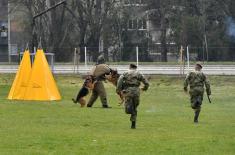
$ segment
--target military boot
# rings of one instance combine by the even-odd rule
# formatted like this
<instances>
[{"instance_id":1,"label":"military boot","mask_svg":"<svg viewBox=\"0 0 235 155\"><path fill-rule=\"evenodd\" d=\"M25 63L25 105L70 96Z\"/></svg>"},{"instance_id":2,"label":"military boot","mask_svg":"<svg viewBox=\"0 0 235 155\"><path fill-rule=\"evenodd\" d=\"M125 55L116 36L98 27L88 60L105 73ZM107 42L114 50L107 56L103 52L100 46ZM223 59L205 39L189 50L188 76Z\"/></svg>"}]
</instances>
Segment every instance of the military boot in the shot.
<instances>
[{"instance_id":1,"label":"military boot","mask_svg":"<svg viewBox=\"0 0 235 155\"><path fill-rule=\"evenodd\" d=\"M110 108L112 107L108 106L107 99L105 98L101 98L102 106L104 108Z\"/></svg>"},{"instance_id":2,"label":"military boot","mask_svg":"<svg viewBox=\"0 0 235 155\"><path fill-rule=\"evenodd\" d=\"M194 123L198 123L198 119L200 111L195 111L194 122Z\"/></svg>"},{"instance_id":3,"label":"military boot","mask_svg":"<svg viewBox=\"0 0 235 155\"><path fill-rule=\"evenodd\" d=\"M89 104L88 105L87 103L87 107L90 108L93 106Z\"/></svg>"},{"instance_id":4,"label":"military boot","mask_svg":"<svg viewBox=\"0 0 235 155\"><path fill-rule=\"evenodd\" d=\"M111 107L106 104L102 105L103 108L113 108Z\"/></svg>"},{"instance_id":5,"label":"military boot","mask_svg":"<svg viewBox=\"0 0 235 155\"><path fill-rule=\"evenodd\" d=\"M73 103L77 104L79 102L73 98L72 99Z\"/></svg>"},{"instance_id":6,"label":"military boot","mask_svg":"<svg viewBox=\"0 0 235 155\"><path fill-rule=\"evenodd\" d=\"M137 122L133 121L132 120L131 129L136 129L136 123Z\"/></svg>"}]
</instances>

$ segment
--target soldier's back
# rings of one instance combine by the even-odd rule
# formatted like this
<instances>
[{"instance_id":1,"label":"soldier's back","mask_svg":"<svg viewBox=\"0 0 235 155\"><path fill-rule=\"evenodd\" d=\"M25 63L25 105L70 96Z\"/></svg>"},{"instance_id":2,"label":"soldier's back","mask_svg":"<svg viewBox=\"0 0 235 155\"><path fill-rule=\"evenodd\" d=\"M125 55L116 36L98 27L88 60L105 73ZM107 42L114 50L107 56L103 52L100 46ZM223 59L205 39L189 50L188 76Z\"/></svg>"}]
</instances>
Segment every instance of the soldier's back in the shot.
<instances>
[{"instance_id":1,"label":"soldier's back","mask_svg":"<svg viewBox=\"0 0 235 155\"><path fill-rule=\"evenodd\" d=\"M91 70L90 75L95 76L93 77L98 77L104 74L108 74L110 71L110 69L108 65L106 64L101 64L94 66Z\"/></svg>"},{"instance_id":2,"label":"soldier's back","mask_svg":"<svg viewBox=\"0 0 235 155\"><path fill-rule=\"evenodd\" d=\"M199 71L193 71L195 72L190 72L189 75L188 79L189 81L190 89L190 93L202 93L204 92L204 88L205 76L203 72Z\"/></svg>"},{"instance_id":3,"label":"soldier's back","mask_svg":"<svg viewBox=\"0 0 235 155\"><path fill-rule=\"evenodd\" d=\"M130 70L128 71L123 74L124 76L125 82L127 85L135 87L139 87L141 82L140 77L141 79L142 74L135 70Z\"/></svg>"},{"instance_id":4,"label":"soldier's back","mask_svg":"<svg viewBox=\"0 0 235 155\"><path fill-rule=\"evenodd\" d=\"M203 87L204 86L205 76L203 72L199 71L194 71L189 73L189 77L188 78L190 87L202 86Z\"/></svg>"},{"instance_id":5,"label":"soldier's back","mask_svg":"<svg viewBox=\"0 0 235 155\"><path fill-rule=\"evenodd\" d=\"M139 89L140 83L141 85L140 76L143 75L138 72L139 71L134 70L130 70L128 71L123 74L124 78L124 84L123 86L126 92L126 94L124 95L131 96L139 96L140 92Z\"/></svg>"}]
</instances>

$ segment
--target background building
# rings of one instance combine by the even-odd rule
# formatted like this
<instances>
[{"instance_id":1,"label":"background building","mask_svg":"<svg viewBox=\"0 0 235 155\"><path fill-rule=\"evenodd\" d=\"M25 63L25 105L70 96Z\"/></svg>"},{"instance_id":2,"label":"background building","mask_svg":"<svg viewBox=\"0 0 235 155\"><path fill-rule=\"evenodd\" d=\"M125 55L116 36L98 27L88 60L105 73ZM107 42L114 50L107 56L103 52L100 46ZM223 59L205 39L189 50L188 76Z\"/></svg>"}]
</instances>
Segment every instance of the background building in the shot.
<instances>
[{"instance_id":1,"label":"background building","mask_svg":"<svg viewBox=\"0 0 235 155\"><path fill-rule=\"evenodd\" d=\"M0 62L5 61L7 61L8 55L8 5L7 0L1 0L0 3Z\"/></svg>"},{"instance_id":2,"label":"background building","mask_svg":"<svg viewBox=\"0 0 235 155\"><path fill-rule=\"evenodd\" d=\"M127 32L124 33L126 34L122 39L124 47L123 56L128 58L135 59L135 53L134 55L136 48L134 47L138 46L140 51L140 55L141 59L146 60L154 60L161 61L161 49L162 51L160 38L161 34L161 28L160 19L154 15L154 11L150 10L146 0L123 0L122 3L124 9L123 14L123 18L127 18L128 19L126 23L127 25ZM173 60L173 61L177 60L177 48L175 44L175 43L170 40L170 28L167 28L167 44L168 50L169 52L167 56L169 61ZM125 55L125 53L127 53L131 55L129 56ZM131 49L133 52L128 53Z\"/></svg>"}]
</instances>

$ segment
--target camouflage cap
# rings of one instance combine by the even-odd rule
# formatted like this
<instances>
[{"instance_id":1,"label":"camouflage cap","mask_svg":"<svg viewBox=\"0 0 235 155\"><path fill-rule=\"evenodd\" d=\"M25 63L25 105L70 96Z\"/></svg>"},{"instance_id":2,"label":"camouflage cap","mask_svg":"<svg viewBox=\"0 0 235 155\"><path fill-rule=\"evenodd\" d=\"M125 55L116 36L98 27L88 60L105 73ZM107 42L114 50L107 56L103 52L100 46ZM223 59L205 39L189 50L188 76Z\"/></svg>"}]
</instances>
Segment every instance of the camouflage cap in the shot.
<instances>
[{"instance_id":1,"label":"camouflage cap","mask_svg":"<svg viewBox=\"0 0 235 155\"><path fill-rule=\"evenodd\" d=\"M198 63L194 64L202 69L203 67L201 63L200 62L196 62Z\"/></svg>"},{"instance_id":2,"label":"camouflage cap","mask_svg":"<svg viewBox=\"0 0 235 155\"><path fill-rule=\"evenodd\" d=\"M97 64L104 64L105 63L105 59L102 53L99 57L98 55L97 62Z\"/></svg>"}]
</instances>

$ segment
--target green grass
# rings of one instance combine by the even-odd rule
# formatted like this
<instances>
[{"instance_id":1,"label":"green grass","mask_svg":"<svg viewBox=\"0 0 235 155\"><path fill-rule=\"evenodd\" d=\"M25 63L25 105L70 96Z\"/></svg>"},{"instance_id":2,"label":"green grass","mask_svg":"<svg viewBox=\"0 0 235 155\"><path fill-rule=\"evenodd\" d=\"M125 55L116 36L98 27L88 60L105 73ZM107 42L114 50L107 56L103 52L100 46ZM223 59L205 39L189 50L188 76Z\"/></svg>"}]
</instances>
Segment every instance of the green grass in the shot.
<instances>
[{"instance_id":1,"label":"green grass","mask_svg":"<svg viewBox=\"0 0 235 155\"><path fill-rule=\"evenodd\" d=\"M56 78L64 100L57 102L36 102L10 101L5 99L8 93L14 75L0 75L0 154L8 155L20 154L24 155L45 154L61 154L68 155L72 154L87 155L154 155L162 154L175 155L197 155L201 154L216 155L230 155L235 154L235 82L235 77L231 76L226 77L222 76L218 76L210 77L213 95L212 100L213 104L209 104L205 97L200 118L200 123L196 125L192 123L193 113L189 105L189 97L182 92L182 79L177 77L165 76L157 76L152 78L150 82L151 86L148 92L143 93L141 97L141 102L138 115L137 130L130 130L129 116L125 114L122 107L117 106L118 98L114 92L114 87L109 84L105 84L108 91L108 97L112 109L102 109L99 101L90 109L80 107L71 103L71 99L76 93L81 85L81 79L77 77L59 75Z\"/></svg>"}]
</instances>

